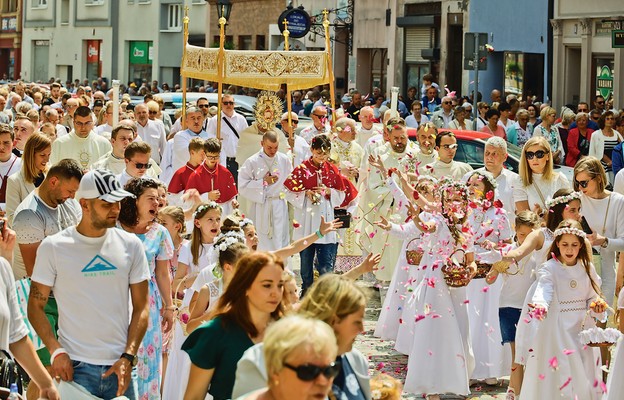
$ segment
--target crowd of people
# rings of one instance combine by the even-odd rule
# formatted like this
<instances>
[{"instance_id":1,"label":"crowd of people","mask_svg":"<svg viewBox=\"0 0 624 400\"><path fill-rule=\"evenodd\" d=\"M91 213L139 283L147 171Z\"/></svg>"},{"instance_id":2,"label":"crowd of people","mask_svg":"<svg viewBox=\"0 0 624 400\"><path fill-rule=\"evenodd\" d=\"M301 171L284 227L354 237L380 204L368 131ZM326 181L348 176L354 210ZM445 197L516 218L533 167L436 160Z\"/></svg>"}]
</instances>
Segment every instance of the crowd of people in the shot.
<instances>
[{"instance_id":1,"label":"crowd of people","mask_svg":"<svg viewBox=\"0 0 624 400\"><path fill-rule=\"evenodd\" d=\"M113 103L104 84L94 96L53 83L47 92L22 83L0 89L0 198L4 224L0 244L0 270L5 296L0 296L0 346L14 355L32 378L27 398L71 398L71 390L84 390L100 398L161 399L292 399L297 398L398 399L402 390L434 400L445 394L469 395L476 385L497 385L510 375L506 398L616 399L624 393L622 382L616 378L624 368L624 351L592 347L597 337L609 345L617 342L624 323L612 315L624 306L624 257L624 184L622 147L623 113L605 106L605 98L564 108L560 115L553 108L492 92L492 103L476 102L479 118L472 120L472 100L448 94L441 98L431 76L425 76L422 89L411 88L394 111L381 93L366 96L355 90L341 97L340 109L332 110L321 87L293 94L292 113L284 112L283 94L259 93L257 118L250 127L236 110L232 93L222 95L220 116L205 97L186 107L186 119L169 119L157 94L145 93L144 102L135 106L121 97L117 124L113 127ZM404 383L385 375L370 377L367 358L352 346L362 329L368 294L356 280L366 274L380 292L383 304L374 335L393 342L396 350L409 358ZM456 160L458 129L487 131L481 169ZM522 147L518 174L505 167L510 143ZM298 130L299 117L310 114L312 124ZM572 181L554 165L574 167ZM409 128L416 128L416 141L407 137Z\"/></svg>"}]
</instances>

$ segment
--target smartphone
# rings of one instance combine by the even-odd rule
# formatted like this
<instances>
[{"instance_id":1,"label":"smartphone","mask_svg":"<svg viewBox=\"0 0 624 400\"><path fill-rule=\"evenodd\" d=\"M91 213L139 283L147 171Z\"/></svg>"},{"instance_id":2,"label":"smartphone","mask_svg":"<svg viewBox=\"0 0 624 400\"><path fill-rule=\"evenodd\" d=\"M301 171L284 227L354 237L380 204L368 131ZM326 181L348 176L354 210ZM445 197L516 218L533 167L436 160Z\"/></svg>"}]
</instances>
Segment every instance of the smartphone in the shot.
<instances>
[{"instance_id":1,"label":"smartphone","mask_svg":"<svg viewBox=\"0 0 624 400\"><path fill-rule=\"evenodd\" d=\"M582 217L581 221L581 225L583 230L586 234L592 234L593 232L590 227L585 218L586 217Z\"/></svg>"}]
</instances>

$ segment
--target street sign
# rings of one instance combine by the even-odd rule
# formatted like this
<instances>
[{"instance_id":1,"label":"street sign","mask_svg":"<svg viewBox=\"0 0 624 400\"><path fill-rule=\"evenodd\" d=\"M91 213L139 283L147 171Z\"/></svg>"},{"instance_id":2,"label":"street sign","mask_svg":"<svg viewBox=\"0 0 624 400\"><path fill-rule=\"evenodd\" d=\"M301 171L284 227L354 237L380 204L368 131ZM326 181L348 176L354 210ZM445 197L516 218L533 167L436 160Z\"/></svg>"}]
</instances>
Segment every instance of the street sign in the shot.
<instances>
[{"instance_id":1,"label":"street sign","mask_svg":"<svg viewBox=\"0 0 624 400\"><path fill-rule=\"evenodd\" d=\"M624 30L613 30L612 33L612 48L624 48Z\"/></svg>"},{"instance_id":2,"label":"street sign","mask_svg":"<svg viewBox=\"0 0 624 400\"><path fill-rule=\"evenodd\" d=\"M476 39L478 38L478 66L479 70L487 70L487 56L488 52L485 46L488 38L488 34L484 33L466 32L464 39L464 70L472 70L476 69L474 64Z\"/></svg>"},{"instance_id":3,"label":"street sign","mask_svg":"<svg viewBox=\"0 0 624 400\"><path fill-rule=\"evenodd\" d=\"M596 88L605 99L609 97L613 89L613 76L611 72L611 67L605 65L600 68L600 73L597 77Z\"/></svg>"},{"instance_id":4,"label":"street sign","mask_svg":"<svg viewBox=\"0 0 624 400\"><path fill-rule=\"evenodd\" d=\"M284 18L288 23L288 30L290 34L289 36L293 38L302 38L309 32L311 25L310 15L301 7L297 8L290 8L283 12L279 17L278 24L281 33L284 31Z\"/></svg>"}]
</instances>

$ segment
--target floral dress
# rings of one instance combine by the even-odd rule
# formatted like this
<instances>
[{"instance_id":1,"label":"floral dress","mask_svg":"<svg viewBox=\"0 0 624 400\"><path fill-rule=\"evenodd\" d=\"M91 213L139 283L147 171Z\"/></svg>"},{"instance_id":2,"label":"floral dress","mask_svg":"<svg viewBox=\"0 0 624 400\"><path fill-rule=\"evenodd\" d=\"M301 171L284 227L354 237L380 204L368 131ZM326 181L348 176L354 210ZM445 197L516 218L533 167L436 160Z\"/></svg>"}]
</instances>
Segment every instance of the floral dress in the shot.
<instances>
[{"instance_id":1,"label":"floral dress","mask_svg":"<svg viewBox=\"0 0 624 400\"><path fill-rule=\"evenodd\" d=\"M156 281L155 273L156 261L169 260L174 256L174 250L172 240L166 228L154 222L147 233L137 235L143 244L150 270L151 278L149 282L149 316L147 330L137 354L138 358L137 370L138 380L138 399L145 400L160 399L160 392L162 372L162 340L160 311L162 306L162 302Z\"/></svg>"}]
</instances>

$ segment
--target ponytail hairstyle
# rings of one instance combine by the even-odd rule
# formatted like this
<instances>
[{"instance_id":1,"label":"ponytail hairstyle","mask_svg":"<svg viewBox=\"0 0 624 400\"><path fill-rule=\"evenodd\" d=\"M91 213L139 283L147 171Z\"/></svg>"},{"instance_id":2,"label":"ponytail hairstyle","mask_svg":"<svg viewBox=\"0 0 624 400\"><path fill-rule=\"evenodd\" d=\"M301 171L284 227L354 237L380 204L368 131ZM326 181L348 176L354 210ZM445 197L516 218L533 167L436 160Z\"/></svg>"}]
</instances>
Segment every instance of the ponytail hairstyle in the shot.
<instances>
[{"instance_id":1,"label":"ponytail hairstyle","mask_svg":"<svg viewBox=\"0 0 624 400\"><path fill-rule=\"evenodd\" d=\"M198 264L201 251L203 251L202 244L202 237L201 228L194 224L192 233L191 234L191 250L192 260L195 265ZM200 219L205 216L208 211L213 210L218 210L221 214L222 208L215 202L209 202L207 203L203 203L199 205L193 215L194 222Z\"/></svg>"},{"instance_id":2,"label":"ponytail hairstyle","mask_svg":"<svg viewBox=\"0 0 624 400\"><path fill-rule=\"evenodd\" d=\"M569 219L561 222L555 231L555 238L549 250L548 260L554 257L558 259L561 255L558 245L561 239L563 234L572 234L576 235L581 243L579 252L577 258L584 268L594 290L596 294L602 297L602 293L598 284L594 280L591 275L591 261L592 253L591 246L587 240L585 234L582 230L581 224L577 221Z\"/></svg>"},{"instance_id":3,"label":"ponytail hairstyle","mask_svg":"<svg viewBox=\"0 0 624 400\"><path fill-rule=\"evenodd\" d=\"M571 189L563 188L558 190L553 194L553 198L547 201L546 205L548 209L545 218L546 227L553 232L557 229L558 225L563 221L563 212L571 201L580 200L580 192L576 192Z\"/></svg>"}]
</instances>

